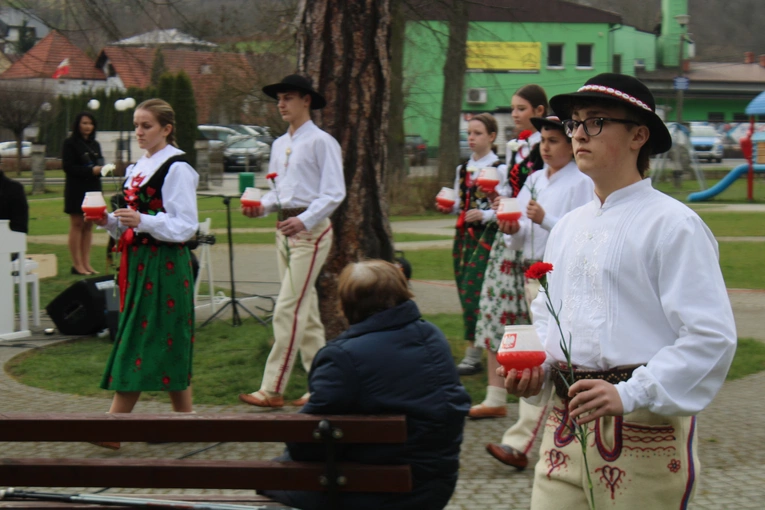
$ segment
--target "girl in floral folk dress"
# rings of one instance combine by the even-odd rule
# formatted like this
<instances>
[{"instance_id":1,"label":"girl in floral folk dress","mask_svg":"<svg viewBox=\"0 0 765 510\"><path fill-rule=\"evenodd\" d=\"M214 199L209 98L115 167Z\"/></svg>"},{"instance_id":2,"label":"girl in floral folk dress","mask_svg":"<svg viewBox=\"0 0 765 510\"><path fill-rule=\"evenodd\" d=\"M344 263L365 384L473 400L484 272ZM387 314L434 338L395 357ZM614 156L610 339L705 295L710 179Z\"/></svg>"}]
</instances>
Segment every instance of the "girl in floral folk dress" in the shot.
<instances>
[{"instance_id":1,"label":"girl in floral folk dress","mask_svg":"<svg viewBox=\"0 0 765 510\"><path fill-rule=\"evenodd\" d=\"M521 252L507 248L501 235L497 235L492 247L484 284L481 290L480 311L476 328L475 347L488 349L488 385L484 401L472 407L469 416L474 419L501 417L506 415L506 392L504 388L504 380L495 374L497 366L496 353L506 325L529 324L530 320L524 297L524 273L522 261L524 256ZM541 86L531 84L520 88L512 97L512 115L519 138L508 142L508 160L513 164L501 167L505 185L499 191L502 196L516 197L524 185L529 174L542 167L543 163L539 150L540 134L531 122L532 117L544 115L547 109L547 97Z\"/></svg>"},{"instance_id":2,"label":"girl in floral folk dress","mask_svg":"<svg viewBox=\"0 0 765 510\"><path fill-rule=\"evenodd\" d=\"M130 413L143 391L168 391L174 412L192 412L191 378L194 335L193 280L189 248L183 244L194 235L199 225L195 192L198 182L198 173L184 160L184 153L174 145L174 112L167 102L157 99L151 99L139 104L134 115L135 131L140 147L147 152L136 164L128 168L123 192L128 206L103 217L97 223L118 239L121 256L118 280L121 297L121 313L114 345L101 382L101 388L116 391L109 413ZM102 447L119 448L119 443L100 443Z\"/></svg>"},{"instance_id":3,"label":"girl in floral folk dress","mask_svg":"<svg viewBox=\"0 0 765 510\"><path fill-rule=\"evenodd\" d=\"M473 367L472 361L477 357L477 369L480 370L480 353L472 345L475 338L476 319L480 312L478 307L479 297L489 253L497 232L496 216L490 204L497 195L496 190L486 194L477 187L476 182L478 171L482 168L500 165L499 159L495 153L493 145L497 135L497 123L493 116L486 112L472 117L468 124L468 142L473 153L468 161L457 167L454 188L458 195L458 199L452 209L438 208L445 214L453 213L458 215L453 251L454 272L462 308L465 331L464 337L469 343L464 359L458 366L458 373L467 362Z\"/></svg>"}]
</instances>

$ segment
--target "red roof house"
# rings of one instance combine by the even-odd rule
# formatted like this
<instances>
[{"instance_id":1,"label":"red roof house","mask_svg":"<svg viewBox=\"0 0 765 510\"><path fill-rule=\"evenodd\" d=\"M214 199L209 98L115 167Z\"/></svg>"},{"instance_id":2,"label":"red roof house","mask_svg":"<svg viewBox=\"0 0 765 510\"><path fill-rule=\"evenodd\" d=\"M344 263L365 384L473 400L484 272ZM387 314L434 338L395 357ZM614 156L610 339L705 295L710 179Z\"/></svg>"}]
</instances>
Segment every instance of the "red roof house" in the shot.
<instances>
[{"instance_id":1,"label":"red roof house","mask_svg":"<svg viewBox=\"0 0 765 510\"><path fill-rule=\"evenodd\" d=\"M68 60L68 72L58 77L58 79L73 80L86 80L105 81L106 77L103 71L95 66L94 61L90 58L79 48L73 44L64 36L54 30L45 37L0 75L1 80L40 78L52 78L61 64Z\"/></svg>"},{"instance_id":2,"label":"red roof house","mask_svg":"<svg viewBox=\"0 0 765 510\"><path fill-rule=\"evenodd\" d=\"M166 71L176 73L182 70L189 76L193 86L199 123L220 122L220 106L228 98L240 97L248 93L253 81L253 70L246 57L242 54L226 52L161 49ZM118 80L123 88L145 88L151 84L151 72L156 52L155 48L137 47L107 46L102 50L97 59L96 66L107 74L110 80Z\"/></svg>"}]
</instances>

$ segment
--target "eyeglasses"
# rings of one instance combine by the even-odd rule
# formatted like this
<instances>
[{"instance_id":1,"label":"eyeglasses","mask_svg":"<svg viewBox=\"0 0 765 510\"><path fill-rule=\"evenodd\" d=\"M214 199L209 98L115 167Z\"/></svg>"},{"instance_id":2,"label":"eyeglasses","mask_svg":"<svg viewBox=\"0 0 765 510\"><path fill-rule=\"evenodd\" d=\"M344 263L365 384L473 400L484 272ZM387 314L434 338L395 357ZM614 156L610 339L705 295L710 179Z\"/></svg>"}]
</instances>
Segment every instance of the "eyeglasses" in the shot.
<instances>
[{"instance_id":1,"label":"eyeglasses","mask_svg":"<svg viewBox=\"0 0 765 510\"><path fill-rule=\"evenodd\" d=\"M599 135L601 132L605 121L620 123L640 125L640 123L636 121L627 119L607 118L603 117L592 117L581 121L570 119L562 121L566 134L568 137L572 138L580 125L582 125L586 134L592 137Z\"/></svg>"}]
</instances>

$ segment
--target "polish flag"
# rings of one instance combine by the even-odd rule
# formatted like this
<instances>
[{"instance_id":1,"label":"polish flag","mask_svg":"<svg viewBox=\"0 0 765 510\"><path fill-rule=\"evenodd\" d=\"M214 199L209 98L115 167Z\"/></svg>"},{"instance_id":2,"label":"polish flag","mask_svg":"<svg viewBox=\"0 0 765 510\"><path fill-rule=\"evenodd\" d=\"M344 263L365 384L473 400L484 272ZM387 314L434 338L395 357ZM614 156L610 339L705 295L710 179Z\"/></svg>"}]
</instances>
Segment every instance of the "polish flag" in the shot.
<instances>
[{"instance_id":1,"label":"polish flag","mask_svg":"<svg viewBox=\"0 0 765 510\"><path fill-rule=\"evenodd\" d=\"M52 76L53 79L57 79L64 76L69 74L70 70L70 63L68 58L64 58L58 66L56 70Z\"/></svg>"}]
</instances>

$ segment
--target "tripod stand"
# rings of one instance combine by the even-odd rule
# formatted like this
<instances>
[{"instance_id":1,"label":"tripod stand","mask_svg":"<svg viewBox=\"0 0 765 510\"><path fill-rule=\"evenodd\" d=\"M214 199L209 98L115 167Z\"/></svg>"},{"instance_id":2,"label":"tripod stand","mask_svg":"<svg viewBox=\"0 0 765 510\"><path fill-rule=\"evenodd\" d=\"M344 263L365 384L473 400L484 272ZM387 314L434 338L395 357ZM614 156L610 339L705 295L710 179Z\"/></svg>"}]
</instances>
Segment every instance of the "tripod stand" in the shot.
<instances>
[{"instance_id":1,"label":"tripod stand","mask_svg":"<svg viewBox=\"0 0 765 510\"><path fill-rule=\"evenodd\" d=\"M219 315L230 305L232 308L232 326L239 326L243 323L239 314L238 307L240 307L264 326L270 321L272 317L264 319L256 315L246 307L240 303L240 300L236 298L234 271L234 258L231 223L231 212L230 205L231 197L223 195L223 202L227 210L227 229L229 256L230 278L230 288L231 296L229 300L199 327L203 327ZM272 303L271 313L273 311L275 303L272 297L256 295L258 297L269 299ZM265 311L270 311L261 308L258 308Z\"/></svg>"}]
</instances>

